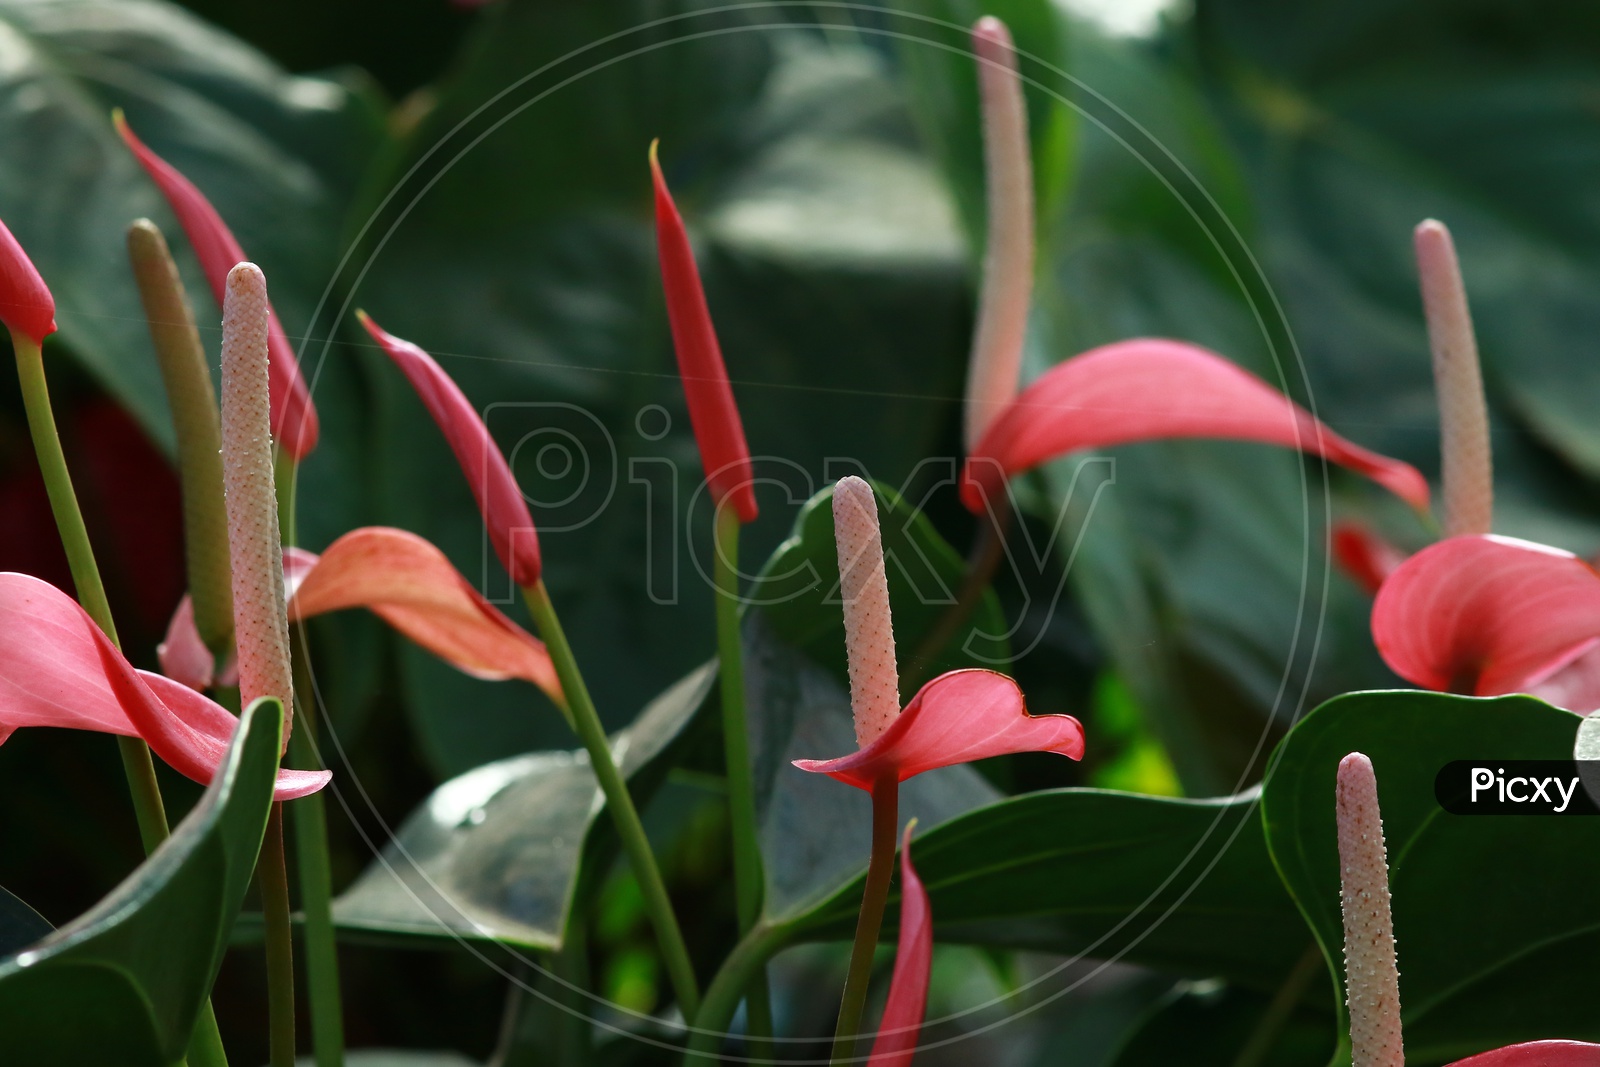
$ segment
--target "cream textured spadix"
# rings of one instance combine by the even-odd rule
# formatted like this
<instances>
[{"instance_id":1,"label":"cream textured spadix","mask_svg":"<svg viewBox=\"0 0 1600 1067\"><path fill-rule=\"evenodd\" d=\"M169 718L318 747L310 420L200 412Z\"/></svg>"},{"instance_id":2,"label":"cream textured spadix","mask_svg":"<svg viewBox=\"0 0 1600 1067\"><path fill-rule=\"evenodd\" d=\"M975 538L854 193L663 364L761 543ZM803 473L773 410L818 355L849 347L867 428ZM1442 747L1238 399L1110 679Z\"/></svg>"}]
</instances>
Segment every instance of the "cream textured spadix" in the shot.
<instances>
[{"instance_id":1,"label":"cream textured spadix","mask_svg":"<svg viewBox=\"0 0 1600 1067\"><path fill-rule=\"evenodd\" d=\"M895 647L878 514L873 489L859 477L849 476L837 482L832 500L840 574L848 668L857 744L863 748L878 738L898 716L900 708Z\"/></svg>"},{"instance_id":2,"label":"cream textured spadix","mask_svg":"<svg viewBox=\"0 0 1600 1067\"><path fill-rule=\"evenodd\" d=\"M226 509L228 518L237 659L241 697L245 706L260 696L275 696L284 703L287 741L292 705L292 681L280 538L273 475L268 374L268 301L264 274L252 263L239 263L227 275L224 301L221 404Z\"/></svg>"},{"instance_id":3,"label":"cream textured spadix","mask_svg":"<svg viewBox=\"0 0 1600 1067\"><path fill-rule=\"evenodd\" d=\"M992 421L1016 398L1034 268L1034 195L1025 101L1017 68L1017 57L1009 30L998 18L984 17L973 26L972 37L977 63L985 151L987 199L986 248L976 328L969 363L965 413L965 445L970 454Z\"/></svg>"},{"instance_id":4,"label":"cream textured spadix","mask_svg":"<svg viewBox=\"0 0 1600 1067\"><path fill-rule=\"evenodd\" d=\"M1428 219L1415 228L1414 242L1432 355L1441 426L1442 488L1445 535L1486 534L1492 531L1492 460L1486 404L1476 341L1459 264L1450 233L1442 223Z\"/></svg>"},{"instance_id":5,"label":"cream textured spadix","mask_svg":"<svg viewBox=\"0 0 1600 1067\"><path fill-rule=\"evenodd\" d=\"M1341 878L1341 898L1345 938L1346 987L1352 1051L1352 1067L1404 1067L1397 965L1385 848L1375 777L1371 761L1362 753L1351 753L1342 760L1337 771L1336 805Z\"/></svg>"}]
</instances>

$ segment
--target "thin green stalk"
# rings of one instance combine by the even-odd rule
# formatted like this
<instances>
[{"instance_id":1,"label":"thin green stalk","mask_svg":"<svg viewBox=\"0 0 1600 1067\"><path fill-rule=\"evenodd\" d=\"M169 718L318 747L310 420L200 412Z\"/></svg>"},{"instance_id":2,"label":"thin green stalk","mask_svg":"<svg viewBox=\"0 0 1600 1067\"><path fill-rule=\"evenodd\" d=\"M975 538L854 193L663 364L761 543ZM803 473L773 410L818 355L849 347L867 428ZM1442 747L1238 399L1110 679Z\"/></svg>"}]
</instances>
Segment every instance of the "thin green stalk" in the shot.
<instances>
[{"instance_id":1,"label":"thin green stalk","mask_svg":"<svg viewBox=\"0 0 1600 1067\"><path fill-rule=\"evenodd\" d=\"M523 588L524 597L550 654L570 710L570 718L588 754L633 871L639 883L683 1017L694 1018L699 1008L699 993L689 953L635 805L612 756L607 737L543 581Z\"/></svg>"},{"instance_id":2,"label":"thin green stalk","mask_svg":"<svg viewBox=\"0 0 1600 1067\"><path fill-rule=\"evenodd\" d=\"M12 337L27 420L40 469L80 603L114 644L119 644L105 591L70 477L52 412L40 346L30 338L14 331ZM152 852L170 833L150 751L141 738L118 737L119 750L130 789L141 838L146 854Z\"/></svg>"},{"instance_id":3,"label":"thin green stalk","mask_svg":"<svg viewBox=\"0 0 1600 1067\"><path fill-rule=\"evenodd\" d=\"M741 526L736 510L725 506L718 508L715 527L715 553L716 612L722 713L738 926L741 936L750 932L760 916L765 883L759 842L745 700L737 561ZM747 1022L752 1058L758 1061L773 1057L769 1039L774 1031L767 973L763 967L754 975L747 999Z\"/></svg>"},{"instance_id":4,"label":"thin green stalk","mask_svg":"<svg viewBox=\"0 0 1600 1067\"><path fill-rule=\"evenodd\" d=\"M898 780L889 776L876 782L872 791L873 819L871 850L865 888L846 979L830 1062L836 1067L853 1060L880 930L893 871L898 838Z\"/></svg>"},{"instance_id":5,"label":"thin green stalk","mask_svg":"<svg viewBox=\"0 0 1600 1067\"><path fill-rule=\"evenodd\" d=\"M296 1048L292 930L283 833L283 802L273 802L257 866L263 908L264 940L268 977L269 1049L270 1067L294 1067Z\"/></svg>"},{"instance_id":6,"label":"thin green stalk","mask_svg":"<svg viewBox=\"0 0 1600 1067\"><path fill-rule=\"evenodd\" d=\"M788 928L758 922L741 940L724 961L708 988L700 1010L693 1018L684 1061L686 1067L712 1063L740 1001L745 1000L751 984L765 971L767 961L788 943L791 933Z\"/></svg>"},{"instance_id":7,"label":"thin green stalk","mask_svg":"<svg viewBox=\"0 0 1600 1067\"><path fill-rule=\"evenodd\" d=\"M1323 958L1320 948L1313 941L1285 978L1263 1012L1234 1062L1232 1067L1259 1067L1273 1049L1314 976L1322 970Z\"/></svg>"},{"instance_id":8,"label":"thin green stalk","mask_svg":"<svg viewBox=\"0 0 1600 1067\"><path fill-rule=\"evenodd\" d=\"M342 1067L344 1060L344 1038L337 940L331 910L332 891L325 803L321 791L294 801L291 810L303 916L304 963L310 1012L313 1053L317 1067ZM300 713L289 746L290 764L298 769L320 770L316 741L316 710L302 625L291 629L291 645Z\"/></svg>"}]
</instances>

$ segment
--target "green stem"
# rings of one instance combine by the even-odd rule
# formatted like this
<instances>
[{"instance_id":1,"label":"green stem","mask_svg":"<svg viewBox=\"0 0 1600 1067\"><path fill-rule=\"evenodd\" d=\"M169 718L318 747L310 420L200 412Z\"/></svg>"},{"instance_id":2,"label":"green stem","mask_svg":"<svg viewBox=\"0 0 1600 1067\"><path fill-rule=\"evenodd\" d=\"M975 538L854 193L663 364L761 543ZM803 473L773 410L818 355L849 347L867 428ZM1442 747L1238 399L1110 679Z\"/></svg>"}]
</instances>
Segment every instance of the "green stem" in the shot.
<instances>
[{"instance_id":1,"label":"green stem","mask_svg":"<svg viewBox=\"0 0 1600 1067\"><path fill-rule=\"evenodd\" d=\"M741 936L748 933L759 919L765 886L758 832L744 687L738 576L738 551L741 526L735 508L724 506L717 510L715 529L715 557L716 609L722 713L738 926ZM758 970L748 989L747 1016L751 1058L756 1060L771 1059L772 1013L768 982L764 968Z\"/></svg>"},{"instance_id":2,"label":"green stem","mask_svg":"<svg viewBox=\"0 0 1600 1067\"><path fill-rule=\"evenodd\" d=\"M1313 978L1322 968L1323 958L1320 948L1313 941L1285 978L1258 1020L1252 1032L1234 1062L1232 1067L1258 1067L1272 1050Z\"/></svg>"},{"instance_id":3,"label":"green stem","mask_svg":"<svg viewBox=\"0 0 1600 1067\"><path fill-rule=\"evenodd\" d=\"M849 964L830 1061L835 1067L853 1060L880 930L894 867L898 833L898 780L891 776L875 782L872 792L873 818L871 850L863 898Z\"/></svg>"},{"instance_id":4,"label":"green stem","mask_svg":"<svg viewBox=\"0 0 1600 1067\"><path fill-rule=\"evenodd\" d=\"M765 971L767 961L788 943L791 933L788 928L758 922L742 939L724 961L707 990L700 1012L694 1017L684 1061L685 1065L710 1064L727 1031L739 1003L746 998L748 989Z\"/></svg>"},{"instance_id":5,"label":"green stem","mask_svg":"<svg viewBox=\"0 0 1600 1067\"><path fill-rule=\"evenodd\" d=\"M326 814L323 795L319 792L297 799L291 806L303 921L304 964L308 995L313 1051L317 1067L341 1067L344 1062L344 1039L337 941L331 909L332 894ZM320 769L316 743L316 711L302 624L291 628L291 645L300 714L290 740L289 754L292 767L310 770Z\"/></svg>"},{"instance_id":6,"label":"green stem","mask_svg":"<svg viewBox=\"0 0 1600 1067\"><path fill-rule=\"evenodd\" d=\"M294 983L291 916L284 845L282 802L273 802L257 866L263 911L264 939L268 977L270 1067L294 1067L296 1048Z\"/></svg>"},{"instance_id":7,"label":"green stem","mask_svg":"<svg viewBox=\"0 0 1600 1067\"><path fill-rule=\"evenodd\" d=\"M40 347L30 338L15 331L11 333L28 425L60 538L68 559L78 599L93 620L114 644L119 644L104 587L70 477L52 411ZM118 737L119 749L130 790L141 839L147 854L153 851L170 833L150 751L142 739L135 737Z\"/></svg>"},{"instance_id":8,"label":"green stem","mask_svg":"<svg viewBox=\"0 0 1600 1067\"><path fill-rule=\"evenodd\" d=\"M635 805L612 756L607 737L542 579L523 589L525 599L552 658L570 713L570 720L584 746L642 893L683 1017L694 1018L698 1011L699 993L689 953Z\"/></svg>"}]
</instances>

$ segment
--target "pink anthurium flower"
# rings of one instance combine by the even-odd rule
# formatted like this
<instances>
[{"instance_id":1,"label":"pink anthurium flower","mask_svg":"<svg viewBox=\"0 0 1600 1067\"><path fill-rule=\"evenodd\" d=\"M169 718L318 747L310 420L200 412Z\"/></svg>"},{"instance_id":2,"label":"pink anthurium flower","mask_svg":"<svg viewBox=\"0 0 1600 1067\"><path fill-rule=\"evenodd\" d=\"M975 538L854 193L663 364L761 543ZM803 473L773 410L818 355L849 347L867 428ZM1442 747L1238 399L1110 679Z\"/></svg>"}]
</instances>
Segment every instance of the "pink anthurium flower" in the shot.
<instances>
[{"instance_id":1,"label":"pink anthurium flower","mask_svg":"<svg viewBox=\"0 0 1600 1067\"><path fill-rule=\"evenodd\" d=\"M1483 696L1530 692L1583 714L1600 708L1600 681L1590 654L1600 647L1600 576L1587 562L1563 550L1530 542L1487 535L1452 537L1423 549L1400 565L1381 586L1373 607L1372 630L1379 651L1394 672L1423 688Z\"/></svg>"},{"instance_id":2,"label":"pink anthurium flower","mask_svg":"<svg viewBox=\"0 0 1600 1067\"><path fill-rule=\"evenodd\" d=\"M223 303L228 272L247 258L235 237L209 200L185 176L149 149L132 131L120 110L113 114L113 123L124 142L163 194L186 234L219 305ZM271 414L273 438L298 462L314 449L319 435L318 418L291 345L276 314L269 310L268 334Z\"/></svg>"},{"instance_id":3,"label":"pink anthurium flower","mask_svg":"<svg viewBox=\"0 0 1600 1067\"><path fill-rule=\"evenodd\" d=\"M962 500L973 513L983 513L986 500L998 500L1007 479L1055 457L1075 451L1165 438L1186 437L1243 440L1282 446L1320 456L1369 477L1419 510L1426 510L1429 499L1428 483L1416 469L1348 442L1270 386L1219 355L1195 345L1164 339L1135 339L1102 346L1065 361L1040 376L991 423L968 458L961 485Z\"/></svg>"},{"instance_id":4,"label":"pink anthurium flower","mask_svg":"<svg viewBox=\"0 0 1600 1067\"><path fill-rule=\"evenodd\" d=\"M915 823L913 819L903 833L901 855L902 895L899 940L885 1007L867 1067L907 1067L915 1050L924 1018L931 968L933 943L930 901L925 888L912 864L910 845Z\"/></svg>"},{"instance_id":5,"label":"pink anthurium flower","mask_svg":"<svg viewBox=\"0 0 1600 1067\"><path fill-rule=\"evenodd\" d=\"M858 752L834 760L796 760L795 765L868 791L872 797L873 831L865 889L836 1032L833 1059L843 1062L852 1056L891 874L895 847L899 782L923 771L1002 754L1026 751L1049 751L1080 759L1085 748L1081 725L1072 716L1029 716L1015 682L992 671L968 670L950 672L931 681L902 712L899 706L898 674L881 535L874 491L864 480L851 476L836 483L833 504L852 706Z\"/></svg>"},{"instance_id":6,"label":"pink anthurium flower","mask_svg":"<svg viewBox=\"0 0 1600 1067\"><path fill-rule=\"evenodd\" d=\"M853 754L828 760L797 760L795 766L870 791L875 783L889 777L898 783L924 771L1004 754L1027 751L1053 752L1080 760L1084 751L1084 734L1078 720L1066 715L1030 716L1017 683L1001 673L979 669L949 671L926 684L877 738Z\"/></svg>"},{"instance_id":7,"label":"pink anthurium flower","mask_svg":"<svg viewBox=\"0 0 1600 1067\"><path fill-rule=\"evenodd\" d=\"M1008 753L1049 750L1078 760L1085 750L1081 723L1069 715L1030 716L1015 681L996 672L977 669L950 671L927 683L901 711L898 702L898 677L876 501L870 485L853 475L837 483L833 502L845 613L847 652L859 751L836 759L795 761L795 766L871 791L881 783L897 783L924 771Z\"/></svg>"},{"instance_id":8,"label":"pink anthurium flower","mask_svg":"<svg viewBox=\"0 0 1600 1067\"><path fill-rule=\"evenodd\" d=\"M32 262L5 224L0 221L0 321L12 332L26 337L38 344L57 329L53 296Z\"/></svg>"},{"instance_id":9,"label":"pink anthurium flower","mask_svg":"<svg viewBox=\"0 0 1600 1067\"><path fill-rule=\"evenodd\" d=\"M19 727L51 726L141 737L161 759L195 782L208 783L226 752L238 720L223 707L175 681L133 668L76 601L47 583L27 575L0 572L0 631L8 635L0 644L0 740ZM318 791L331 779L330 771L279 771L274 799L289 800Z\"/></svg>"},{"instance_id":10,"label":"pink anthurium flower","mask_svg":"<svg viewBox=\"0 0 1600 1067\"><path fill-rule=\"evenodd\" d=\"M466 673L489 680L518 678L536 685L560 705L565 702L546 647L485 600L434 545L414 533L389 527L363 527L341 536L320 555L296 547L283 550L288 621L296 622L341 609L363 607L371 610L408 638ZM163 674L199 690L213 683L214 660L195 628L189 598L185 597L175 612L161 654Z\"/></svg>"},{"instance_id":11,"label":"pink anthurium flower","mask_svg":"<svg viewBox=\"0 0 1600 1067\"><path fill-rule=\"evenodd\" d=\"M1389 875L1376 779L1372 763L1365 754L1348 753L1337 769L1335 802L1344 936L1346 989L1352 1067L1404 1067L1404 1059L1398 965L1393 926ZM1456 1061L1448 1067L1600 1067L1600 1045L1564 1040L1543 1040L1502 1047Z\"/></svg>"},{"instance_id":12,"label":"pink anthurium flower","mask_svg":"<svg viewBox=\"0 0 1600 1067\"><path fill-rule=\"evenodd\" d=\"M717 505L731 504L743 524L758 517L748 446L684 224L669 191L658 161L656 143L651 144L649 159L653 177L658 251L668 313L680 374L707 481Z\"/></svg>"},{"instance_id":13,"label":"pink anthurium flower","mask_svg":"<svg viewBox=\"0 0 1600 1067\"><path fill-rule=\"evenodd\" d=\"M475 409L458 386L423 349L382 329L361 310L356 313L364 328L402 370L447 439L479 505L493 547L515 584L526 589L538 583L541 572L541 560L536 528L523 495L506 460Z\"/></svg>"}]
</instances>

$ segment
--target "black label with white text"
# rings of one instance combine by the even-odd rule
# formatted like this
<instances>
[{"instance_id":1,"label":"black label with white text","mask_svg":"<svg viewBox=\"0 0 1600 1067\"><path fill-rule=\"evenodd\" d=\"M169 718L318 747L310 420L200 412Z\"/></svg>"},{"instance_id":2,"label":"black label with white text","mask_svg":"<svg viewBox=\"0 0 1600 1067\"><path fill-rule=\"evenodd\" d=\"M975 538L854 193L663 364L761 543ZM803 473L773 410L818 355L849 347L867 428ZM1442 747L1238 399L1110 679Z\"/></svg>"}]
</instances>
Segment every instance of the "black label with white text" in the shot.
<instances>
[{"instance_id":1,"label":"black label with white text","mask_svg":"<svg viewBox=\"0 0 1600 1067\"><path fill-rule=\"evenodd\" d=\"M1435 778L1435 796L1442 808L1455 815L1600 815L1600 762L1563 760L1455 760L1443 767Z\"/></svg>"}]
</instances>

